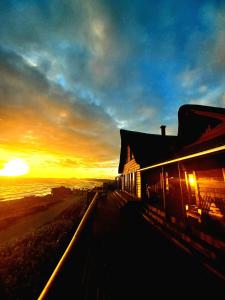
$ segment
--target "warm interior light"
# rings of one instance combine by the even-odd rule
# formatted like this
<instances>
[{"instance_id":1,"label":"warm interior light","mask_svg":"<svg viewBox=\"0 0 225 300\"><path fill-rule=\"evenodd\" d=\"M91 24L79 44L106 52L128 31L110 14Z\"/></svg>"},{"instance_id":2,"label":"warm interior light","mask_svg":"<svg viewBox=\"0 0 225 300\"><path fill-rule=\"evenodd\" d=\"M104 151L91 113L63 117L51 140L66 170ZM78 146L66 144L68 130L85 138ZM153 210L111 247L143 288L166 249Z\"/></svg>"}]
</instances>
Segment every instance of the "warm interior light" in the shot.
<instances>
[{"instance_id":1,"label":"warm interior light","mask_svg":"<svg viewBox=\"0 0 225 300\"><path fill-rule=\"evenodd\" d=\"M202 213L202 209L198 208L198 212L201 216Z\"/></svg>"},{"instance_id":2,"label":"warm interior light","mask_svg":"<svg viewBox=\"0 0 225 300\"><path fill-rule=\"evenodd\" d=\"M21 159L14 159L4 164L4 168L0 170L0 175L3 176L18 176L26 174L29 172L29 168L27 164Z\"/></svg>"},{"instance_id":3,"label":"warm interior light","mask_svg":"<svg viewBox=\"0 0 225 300\"><path fill-rule=\"evenodd\" d=\"M188 179L191 186L195 186L196 184L196 180L193 174L188 174Z\"/></svg>"}]
</instances>

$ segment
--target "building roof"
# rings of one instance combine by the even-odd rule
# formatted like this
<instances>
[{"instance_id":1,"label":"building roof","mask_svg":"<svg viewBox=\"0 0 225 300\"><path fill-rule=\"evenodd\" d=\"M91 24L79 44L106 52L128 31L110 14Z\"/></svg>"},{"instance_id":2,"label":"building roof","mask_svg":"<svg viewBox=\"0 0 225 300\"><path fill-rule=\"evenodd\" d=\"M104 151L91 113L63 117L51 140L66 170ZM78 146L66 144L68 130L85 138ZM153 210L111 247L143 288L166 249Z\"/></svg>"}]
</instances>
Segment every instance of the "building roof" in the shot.
<instances>
[{"instance_id":1,"label":"building roof","mask_svg":"<svg viewBox=\"0 0 225 300\"><path fill-rule=\"evenodd\" d=\"M182 147L181 150L175 155L177 156L196 153L197 152L207 150L211 148L220 146L225 144L225 108L212 107L199 105L183 105L179 110L178 115L179 123L178 134L179 142Z\"/></svg>"},{"instance_id":2,"label":"building roof","mask_svg":"<svg viewBox=\"0 0 225 300\"><path fill-rule=\"evenodd\" d=\"M223 108L214 107L199 105L184 105L179 108L178 115L178 136L181 143L184 146L192 143L200 139L202 135L210 131L212 132L212 137L214 134L213 128L214 129L219 126L225 122L225 109ZM210 139L209 135L206 139Z\"/></svg>"},{"instance_id":3,"label":"building roof","mask_svg":"<svg viewBox=\"0 0 225 300\"><path fill-rule=\"evenodd\" d=\"M126 163L127 149L128 144L134 156L136 161L140 166L142 168L156 163L194 153L223 145L225 144L225 109L223 108L198 105L193 105L184 105L179 108L178 115L178 136L167 136L130 131L121 129L120 131L121 139L121 147L119 169L119 173L123 173L123 167Z\"/></svg>"},{"instance_id":4,"label":"building roof","mask_svg":"<svg viewBox=\"0 0 225 300\"><path fill-rule=\"evenodd\" d=\"M168 158L175 151L177 138L176 136L165 136L138 132L120 129L121 141L121 147L119 169L119 173L122 173L124 164L126 164L127 150L127 146L129 145L132 153L133 153L136 162L139 164L141 168L163 160Z\"/></svg>"}]
</instances>

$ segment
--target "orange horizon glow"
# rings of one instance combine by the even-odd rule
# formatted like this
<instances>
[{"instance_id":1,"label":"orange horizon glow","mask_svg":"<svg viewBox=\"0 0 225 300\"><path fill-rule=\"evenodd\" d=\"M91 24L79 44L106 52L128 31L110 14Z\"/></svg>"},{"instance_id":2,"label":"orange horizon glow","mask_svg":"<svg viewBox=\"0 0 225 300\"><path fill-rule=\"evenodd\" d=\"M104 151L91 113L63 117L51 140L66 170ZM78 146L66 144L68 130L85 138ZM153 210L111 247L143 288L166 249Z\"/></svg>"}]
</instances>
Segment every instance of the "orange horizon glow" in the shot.
<instances>
[{"instance_id":1,"label":"orange horizon glow","mask_svg":"<svg viewBox=\"0 0 225 300\"><path fill-rule=\"evenodd\" d=\"M84 161L80 158L67 155L60 153L44 151L30 151L27 153L21 150L7 149L0 149L1 164L0 165L0 179L9 178L29 178L33 179L38 178L65 178L69 179L72 178L83 179L87 178L110 179L114 179L117 173L117 162L112 161L99 163L94 160L89 162Z\"/></svg>"},{"instance_id":2,"label":"orange horizon glow","mask_svg":"<svg viewBox=\"0 0 225 300\"><path fill-rule=\"evenodd\" d=\"M113 178L117 175L118 159L113 140L116 144L117 132L110 130L110 135L108 134L109 124L104 129L105 120L98 120L98 113L89 119L83 116L83 105L81 110L74 112L74 106L69 102L63 101L63 103L52 97L41 94L31 87L33 102L20 108L12 106L10 109L6 105L4 116L0 118L0 126L5 129L1 131L0 142L0 178L3 179L3 176L34 178L97 178L102 179L109 178ZM4 164L15 158L23 159L29 167L29 172L22 175L16 175L4 170ZM19 80L18 84L20 88L21 83ZM7 100L11 105L11 99ZM30 93L26 96L30 98ZM96 131L96 135L91 133Z\"/></svg>"}]
</instances>

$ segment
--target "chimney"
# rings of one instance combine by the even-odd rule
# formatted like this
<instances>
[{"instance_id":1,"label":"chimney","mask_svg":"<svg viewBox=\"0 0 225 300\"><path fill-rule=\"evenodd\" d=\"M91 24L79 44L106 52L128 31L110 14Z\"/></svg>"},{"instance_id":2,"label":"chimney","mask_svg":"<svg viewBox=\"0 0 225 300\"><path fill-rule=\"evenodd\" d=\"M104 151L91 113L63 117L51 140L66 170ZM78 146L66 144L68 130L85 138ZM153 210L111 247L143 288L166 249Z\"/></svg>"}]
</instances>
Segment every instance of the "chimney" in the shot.
<instances>
[{"instance_id":1,"label":"chimney","mask_svg":"<svg viewBox=\"0 0 225 300\"><path fill-rule=\"evenodd\" d=\"M166 135L166 125L162 125L160 126L161 130L161 135L164 136Z\"/></svg>"}]
</instances>

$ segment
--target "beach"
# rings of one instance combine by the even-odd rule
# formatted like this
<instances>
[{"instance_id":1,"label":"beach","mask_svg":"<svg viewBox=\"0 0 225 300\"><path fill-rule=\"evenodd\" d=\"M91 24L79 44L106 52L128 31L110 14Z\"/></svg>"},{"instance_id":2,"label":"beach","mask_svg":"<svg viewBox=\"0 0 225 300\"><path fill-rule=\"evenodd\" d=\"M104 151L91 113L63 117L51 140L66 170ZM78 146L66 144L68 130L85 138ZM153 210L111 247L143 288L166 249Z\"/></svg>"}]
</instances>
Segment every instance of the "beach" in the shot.
<instances>
[{"instance_id":1,"label":"beach","mask_svg":"<svg viewBox=\"0 0 225 300\"><path fill-rule=\"evenodd\" d=\"M86 195L82 193L75 193L69 197L68 196L60 199L57 199L48 195L42 197L32 196L21 199L10 201L4 201L0 202L0 241L1 245L10 241L14 239L17 239L24 235L34 231L46 223L50 222L57 216L70 206L73 205L77 206L77 210L81 210L83 203L84 199Z\"/></svg>"},{"instance_id":2,"label":"beach","mask_svg":"<svg viewBox=\"0 0 225 300\"><path fill-rule=\"evenodd\" d=\"M87 190L74 190L64 187L53 189L52 193L44 196L31 196L20 199L0 202L0 298L9 300L20 299L36 299L40 291L54 269L61 256L65 250L81 219L87 204Z\"/></svg>"}]
</instances>

